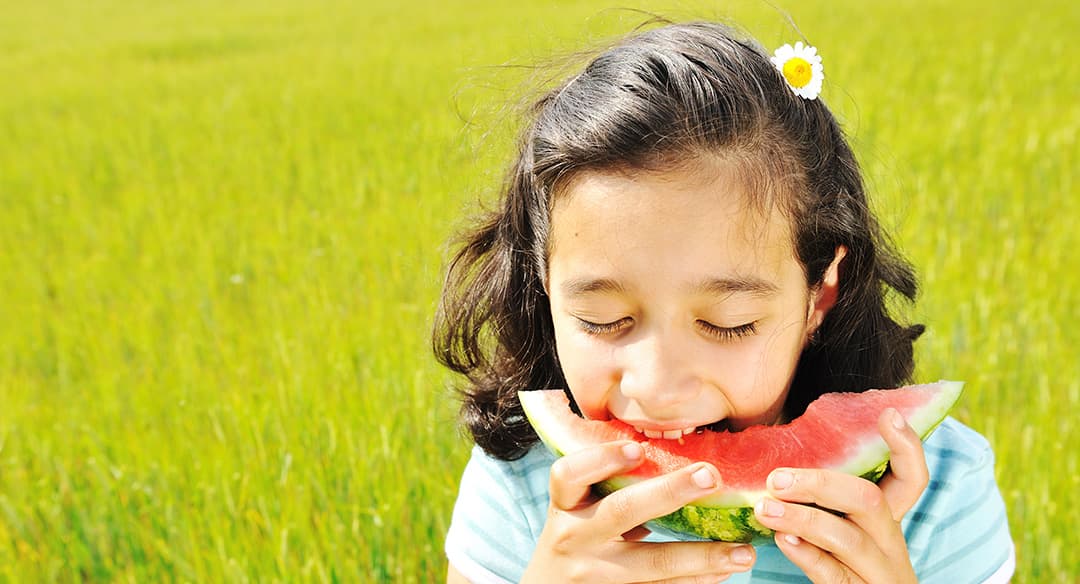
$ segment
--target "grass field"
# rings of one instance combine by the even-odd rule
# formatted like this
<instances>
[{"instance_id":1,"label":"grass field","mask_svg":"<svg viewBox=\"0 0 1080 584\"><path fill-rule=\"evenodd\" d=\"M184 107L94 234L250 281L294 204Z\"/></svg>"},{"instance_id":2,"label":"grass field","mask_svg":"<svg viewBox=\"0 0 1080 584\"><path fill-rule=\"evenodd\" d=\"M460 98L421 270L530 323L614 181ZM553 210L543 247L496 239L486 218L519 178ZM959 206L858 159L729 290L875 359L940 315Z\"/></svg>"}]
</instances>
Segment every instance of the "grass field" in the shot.
<instances>
[{"instance_id":1,"label":"grass field","mask_svg":"<svg viewBox=\"0 0 1080 584\"><path fill-rule=\"evenodd\" d=\"M440 548L469 444L457 427L448 377L431 358L427 340L449 236L499 181L513 119L501 111L529 75L526 66L628 31L645 17L601 2L298 2L47 1L6 5L0 23L0 474L0 581L418 581L437 581L446 569ZM919 380L965 379L969 387L956 416L990 439L1018 553L1017 582L1075 581L1080 573L1080 269L1080 191L1077 187L1080 65L1071 41L1080 27L1077 4L1045 0L1014 2L783 2L825 58L827 98L853 138L885 222L922 275L922 298L909 314L930 327L919 345ZM733 16L769 46L796 40L785 21L762 2L616 3L678 18Z\"/></svg>"}]
</instances>

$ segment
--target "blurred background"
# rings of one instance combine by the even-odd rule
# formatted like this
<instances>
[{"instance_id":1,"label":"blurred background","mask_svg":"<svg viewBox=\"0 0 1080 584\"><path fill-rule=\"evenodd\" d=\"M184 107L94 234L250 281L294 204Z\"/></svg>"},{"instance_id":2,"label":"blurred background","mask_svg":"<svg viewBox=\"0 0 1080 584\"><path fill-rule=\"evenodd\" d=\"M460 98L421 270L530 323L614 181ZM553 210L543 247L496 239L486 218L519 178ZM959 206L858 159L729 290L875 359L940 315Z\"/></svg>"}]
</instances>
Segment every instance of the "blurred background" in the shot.
<instances>
[{"instance_id":1,"label":"blurred background","mask_svg":"<svg viewBox=\"0 0 1080 584\"><path fill-rule=\"evenodd\" d=\"M455 421L454 379L434 363L428 338L451 236L494 195L509 156L520 102L551 76L545 65L576 51L601 47L649 18L636 8L678 19L733 19L770 48L800 38L785 18L764 1L366 2L263 0L165 2L41 0L3 5L0 39L0 581L291 581L430 582L444 578L443 539L469 443ZM805 0L779 3L825 58L825 99L841 119L861 159L880 217L923 278L920 301L903 313L929 327L918 345L918 380L963 379L968 387L955 416L990 439L1018 553L1017 582L1074 581L1080 571L1080 429L1080 281L1077 184L1080 65L1073 42L1080 23L1078 4L1043 0L1025 2Z\"/></svg>"}]
</instances>

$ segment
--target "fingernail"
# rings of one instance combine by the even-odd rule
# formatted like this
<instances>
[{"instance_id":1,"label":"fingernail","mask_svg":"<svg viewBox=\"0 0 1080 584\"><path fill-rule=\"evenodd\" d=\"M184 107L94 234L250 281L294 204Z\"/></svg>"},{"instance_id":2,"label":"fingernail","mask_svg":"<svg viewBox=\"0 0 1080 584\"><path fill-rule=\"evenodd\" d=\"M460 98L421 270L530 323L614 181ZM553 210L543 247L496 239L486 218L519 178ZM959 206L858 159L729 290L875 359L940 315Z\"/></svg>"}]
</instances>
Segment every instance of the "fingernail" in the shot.
<instances>
[{"instance_id":1,"label":"fingernail","mask_svg":"<svg viewBox=\"0 0 1080 584\"><path fill-rule=\"evenodd\" d=\"M625 444L622 448L622 452L626 459L631 461L635 461L641 458L643 454L641 446L635 442Z\"/></svg>"},{"instance_id":2,"label":"fingernail","mask_svg":"<svg viewBox=\"0 0 1080 584\"><path fill-rule=\"evenodd\" d=\"M777 501L767 498L763 498L757 505L757 512L762 515L770 517L782 517L784 513L783 505Z\"/></svg>"},{"instance_id":3,"label":"fingernail","mask_svg":"<svg viewBox=\"0 0 1080 584\"><path fill-rule=\"evenodd\" d=\"M791 486L794 481L794 477L791 472L783 470L778 470L771 473L770 480L773 488L779 490L785 489Z\"/></svg>"},{"instance_id":4,"label":"fingernail","mask_svg":"<svg viewBox=\"0 0 1080 584\"><path fill-rule=\"evenodd\" d=\"M896 429L901 430L905 429L907 425L906 421L903 417L898 411L894 409L892 415L892 424Z\"/></svg>"},{"instance_id":5,"label":"fingernail","mask_svg":"<svg viewBox=\"0 0 1080 584\"><path fill-rule=\"evenodd\" d=\"M732 550L731 555L732 561L738 564L750 564L753 559L753 554L748 547L742 546L744 547L738 547Z\"/></svg>"},{"instance_id":6,"label":"fingernail","mask_svg":"<svg viewBox=\"0 0 1080 584\"><path fill-rule=\"evenodd\" d=\"M716 478L712 471L707 466L703 466L691 474L692 482L701 489L710 489L715 487L717 483Z\"/></svg>"},{"instance_id":7,"label":"fingernail","mask_svg":"<svg viewBox=\"0 0 1080 584\"><path fill-rule=\"evenodd\" d=\"M801 544L801 539L797 536L790 534L786 534L784 537L785 541L794 546Z\"/></svg>"}]
</instances>

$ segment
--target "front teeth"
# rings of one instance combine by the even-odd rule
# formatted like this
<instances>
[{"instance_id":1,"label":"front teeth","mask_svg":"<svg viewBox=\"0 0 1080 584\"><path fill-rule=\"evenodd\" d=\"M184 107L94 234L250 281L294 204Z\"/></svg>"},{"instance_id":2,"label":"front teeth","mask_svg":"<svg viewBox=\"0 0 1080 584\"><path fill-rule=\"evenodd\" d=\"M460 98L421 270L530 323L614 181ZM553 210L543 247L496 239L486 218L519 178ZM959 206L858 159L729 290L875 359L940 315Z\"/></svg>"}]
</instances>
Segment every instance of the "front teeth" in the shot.
<instances>
[{"instance_id":1,"label":"front teeth","mask_svg":"<svg viewBox=\"0 0 1080 584\"><path fill-rule=\"evenodd\" d=\"M694 433L698 429L695 427L691 427L679 430L670 430L664 431L644 429L640 427L635 427L635 430L643 434L648 438L657 439L661 438L671 440L679 440L682 436Z\"/></svg>"}]
</instances>

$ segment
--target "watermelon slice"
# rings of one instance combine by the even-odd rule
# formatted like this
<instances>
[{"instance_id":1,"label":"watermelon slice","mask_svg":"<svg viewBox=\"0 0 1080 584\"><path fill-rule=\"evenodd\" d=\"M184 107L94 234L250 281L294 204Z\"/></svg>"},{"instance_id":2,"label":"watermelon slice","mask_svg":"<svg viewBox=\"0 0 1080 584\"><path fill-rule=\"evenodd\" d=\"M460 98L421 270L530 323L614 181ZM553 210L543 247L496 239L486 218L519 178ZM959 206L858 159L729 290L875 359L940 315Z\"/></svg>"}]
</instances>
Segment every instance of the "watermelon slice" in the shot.
<instances>
[{"instance_id":1,"label":"watermelon slice","mask_svg":"<svg viewBox=\"0 0 1080 584\"><path fill-rule=\"evenodd\" d=\"M597 444L620 440L633 440L642 444L646 460L634 470L596 486L601 495L703 460L712 463L719 471L724 489L647 524L650 529L725 541L747 542L771 536L773 532L756 521L752 506L766 494L766 477L777 467L816 468L831 469L877 481L885 471L890 453L876 426L881 412L890 407L897 409L924 441L944 418L960 396L963 382L943 381L931 384L862 392L824 394L812 403L803 415L786 425L756 426L737 432L699 431L676 440L650 439L621 421L588 421L572 412L563 390L543 390L519 392L519 398L527 417L545 444L559 456Z\"/></svg>"}]
</instances>

